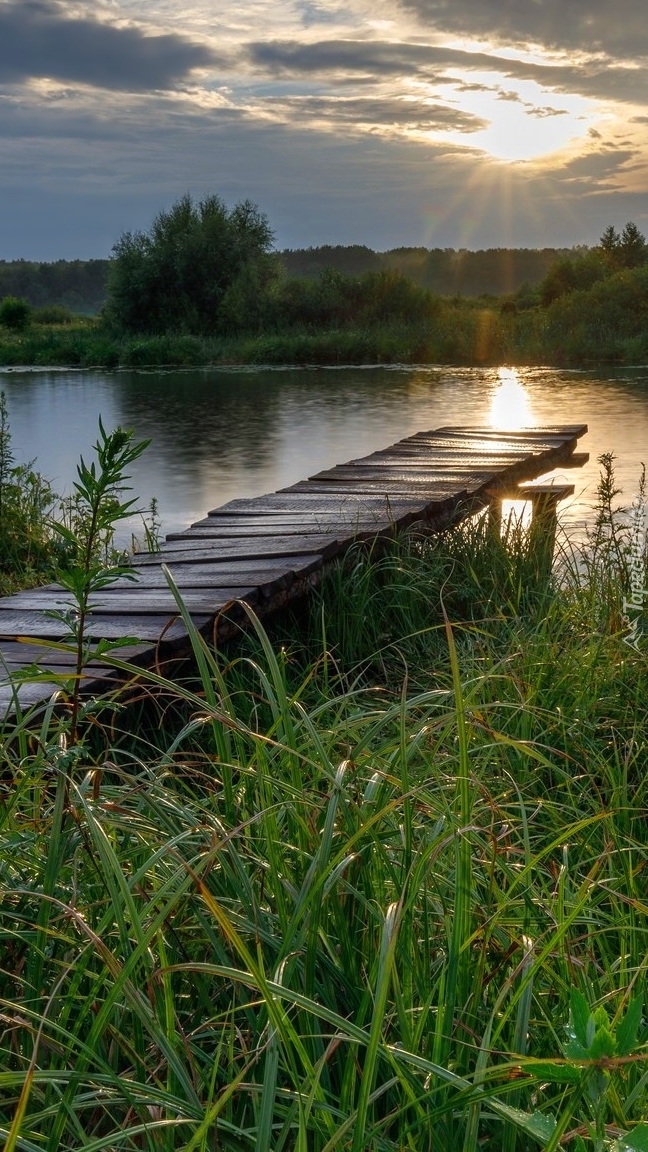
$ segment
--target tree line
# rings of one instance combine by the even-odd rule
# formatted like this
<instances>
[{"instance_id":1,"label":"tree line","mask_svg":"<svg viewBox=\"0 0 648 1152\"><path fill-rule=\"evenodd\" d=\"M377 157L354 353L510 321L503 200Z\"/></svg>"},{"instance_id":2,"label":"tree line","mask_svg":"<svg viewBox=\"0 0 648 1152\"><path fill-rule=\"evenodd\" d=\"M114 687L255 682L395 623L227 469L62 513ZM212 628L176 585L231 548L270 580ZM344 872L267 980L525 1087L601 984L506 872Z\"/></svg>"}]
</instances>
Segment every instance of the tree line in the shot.
<instances>
[{"instance_id":1,"label":"tree line","mask_svg":"<svg viewBox=\"0 0 648 1152\"><path fill-rule=\"evenodd\" d=\"M103 289L102 325L107 334L225 338L268 333L313 332L391 324L425 324L438 318L444 298L468 299L479 290L481 299L495 285L491 306L511 313L549 307L571 294L583 294L602 284L601 297L627 295L629 289L623 278L642 270L648 262L648 244L636 225L629 221L620 233L610 224L596 247L565 250L490 249L475 252L405 247L380 254L362 246L316 248L281 254L273 250L274 235L267 217L248 199L230 208L215 194L196 201L187 194L156 216L148 231L124 232L113 248L112 260L39 265L22 262L0 265L0 325L22 331L34 318L52 325L66 320L54 303L91 289L95 303ZM644 294L643 279L630 292L633 301ZM6 293L11 267L17 269L12 292ZM32 302L42 305L33 318Z\"/></svg>"},{"instance_id":2,"label":"tree line","mask_svg":"<svg viewBox=\"0 0 648 1152\"><path fill-rule=\"evenodd\" d=\"M476 297L484 294L500 296L516 292L525 285L536 287L557 261L575 259L587 249L522 249L492 248L477 251L418 247L404 247L378 252L362 245L326 245L276 252L264 246L263 283L278 279L317 282L323 273L356 278L372 273L399 273L418 286L439 295ZM165 244L173 244L194 211L200 218L202 209L184 197L167 212L160 214L149 233L125 233L115 245L112 259L103 259L45 262L0 260L0 299L10 296L24 299L34 308L64 307L75 313L98 314L107 302L109 278L116 258L124 267L153 242L159 250ZM186 259L211 262L216 297L231 264L232 255L236 264L236 241L219 268L213 268L215 233L220 228L224 237L227 209L214 197L206 197L203 220L188 227L194 238L186 243ZM254 205L247 204L247 210L255 212L256 223L271 236L270 225ZM207 235L207 247L202 253L195 248L200 242L202 228ZM213 292L198 307L212 307ZM159 305L164 305L164 292L158 294ZM182 274L177 268L172 275ZM240 282L237 291L244 290Z\"/></svg>"}]
</instances>

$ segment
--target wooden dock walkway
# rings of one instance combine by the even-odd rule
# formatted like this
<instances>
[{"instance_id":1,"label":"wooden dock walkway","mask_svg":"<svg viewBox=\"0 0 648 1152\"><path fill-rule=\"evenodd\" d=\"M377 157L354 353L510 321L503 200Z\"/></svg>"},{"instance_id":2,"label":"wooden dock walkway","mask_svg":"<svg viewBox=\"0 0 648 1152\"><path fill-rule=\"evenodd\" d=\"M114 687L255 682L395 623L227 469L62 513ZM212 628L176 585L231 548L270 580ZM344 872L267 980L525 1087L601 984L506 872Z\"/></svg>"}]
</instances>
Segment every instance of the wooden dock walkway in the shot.
<instances>
[{"instance_id":1,"label":"wooden dock walkway","mask_svg":"<svg viewBox=\"0 0 648 1152\"><path fill-rule=\"evenodd\" d=\"M189 655L189 640L161 566L168 566L198 630L209 638L226 639L228 624L221 610L233 600L244 600L263 616L306 592L318 582L326 565L343 555L353 543L393 535L416 524L430 531L442 530L492 502L497 491L511 493L520 482L529 481L559 466L568 467L584 462L574 451L587 425L545 427L513 432L481 428L448 426L414 435L366 457L334 467L270 495L230 501L183 532L168 535L159 552L134 555L138 581L122 579L95 596L86 634L95 639L138 638L115 655L143 667ZM57 674L72 672L73 656L47 645L62 640L65 626L47 614L70 605L70 596L55 584L0 599L0 716L16 708L16 690L22 708L47 699L60 685L45 678L16 687L11 676L33 664ZM115 673L99 664L85 669L84 693L105 691Z\"/></svg>"}]
</instances>

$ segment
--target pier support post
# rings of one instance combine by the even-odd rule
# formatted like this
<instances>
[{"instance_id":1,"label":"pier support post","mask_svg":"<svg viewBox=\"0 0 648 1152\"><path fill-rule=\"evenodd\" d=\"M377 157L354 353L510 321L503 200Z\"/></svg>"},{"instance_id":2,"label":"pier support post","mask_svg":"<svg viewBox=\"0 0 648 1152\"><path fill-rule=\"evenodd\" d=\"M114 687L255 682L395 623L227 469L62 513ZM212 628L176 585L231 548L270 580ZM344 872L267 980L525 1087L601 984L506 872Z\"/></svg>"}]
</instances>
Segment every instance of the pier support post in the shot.
<instances>
[{"instance_id":1,"label":"pier support post","mask_svg":"<svg viewBox=\"0 0 648 1152\"><path fill-rule=\"evenodd\" d=\"M538 582L546 583L550 576L552 567L557 523L557 505L563 499L574 494L575 485L565 484L538 483L512 488L491 490L488 494L491 498L488 509L489 527L494 531L501 532L502 510L502 501L506 499L513 500L531 501L532 513L529 534L530 552L534 559L534 565Z\"/></svg>"}]
</instances>

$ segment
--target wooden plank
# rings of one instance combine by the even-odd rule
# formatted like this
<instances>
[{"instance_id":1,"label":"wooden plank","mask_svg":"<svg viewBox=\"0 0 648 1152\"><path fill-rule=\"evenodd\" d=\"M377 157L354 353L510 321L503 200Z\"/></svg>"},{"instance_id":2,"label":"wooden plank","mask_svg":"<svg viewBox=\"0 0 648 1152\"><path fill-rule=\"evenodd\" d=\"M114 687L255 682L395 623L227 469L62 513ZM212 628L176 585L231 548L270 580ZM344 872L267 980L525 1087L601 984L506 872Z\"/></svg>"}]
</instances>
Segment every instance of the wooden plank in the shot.
<instances>
[{"instance_id":1,"label":"wooden plank","mask_svg":"<svg viewBox=\"0 0 648 1152\"><path fill-rule=\"evenodd\" d=\"M491 481L498 473L490 471L471 476L467 474L457 478L456 484L452 480L424 481L390 481L386 484L379 481L342 481L338 483L319 481L303 481L284 491L307 494L321 490L325 494L335 494L343 491L347 495L361 495L374 492L385 492L386 487L393 493L413 496L424 505L437 501L442 502L455 497L460 498L470 485L475 483L482 484Z\"/></svg>"},{"instance_id":2,"label":"wooden plank","mask_svg":"<svg viewBox=\"0 0 648 1152\"><path fill-rule=\"evenodd\" d=\"M47 702L51 696L60 687L55 683L40 680L34 683L22 683L18 685L0 685L0 718L6 718L9 713L16 713L16 699L20 708L26 710L40 704Z\"/></svg>"},{"instance_id":3,"label":"wooden plank","mask_svg":"<svg viewBox=\"0 0 648 1152\"><path fill-rule=\"evenodd\" d=\"M135 640L174 643L186 638L186 631L181 621L169 622L173 619L168 613L149 616L143 615L93 614L88 621L87 634L89 638L119 639L123 637L131 637ZM0 614L0 639L12 640L19 636L58 639L63 636L65 629L61 624L40 611L8 611ZM211 614L194 617L194 622L199 630L209 625Z\"/></svg>"},{"instance_id":4,"label":"wooden plank","mask_svg":"<svg viewBox=\"0 0 648 1152\"><path fill-rule=\"evenodd\" d=\"M292 493L290 489L282 489L277 492L256 498L233 500L214 510L214 514L243 516L248 515L257 516L265 512L289 512L293 515L303 511L312 513L351 514L360 511L374 513L384 512L388 517L396 508L405 512L414 511L417 505L415 496L408 499L393 499L383 494L376 496L369 495L329 496L322 493L310 494Z\"/></svg>"},{"instance_id":5,"label":"wooden plank","mask_svg":"<svg viewBox=\"0 0 648 1152\"><path fill-rule=\"evenodd\" d=\"M2 640L0 644L0 673L3 667L13 668L17 666L24 668L32 664L39 664L54 669L60 668L64 670L76 666L76 651L71 650L67 651L35 643L20 643L16 641ZM150 644L143 644L120 647L116 652L116 657L121 660L132 662L137 660L145 653L149 653L151 649ZM101 667L95 664L90 667Z\"/></svg>"},{"instance_id":6,"label":"wooden plank","mask_svg":"<svg viewBox=\"0 0 648 1152\"><path fill-rule=\"evenodd\" d=\"M446 425L434 430L435 435L450 433L454 435L473 435L497 437L502 435L519 437L548 436L554 435L566 439L574 437L579 438L589 430L587 424L580 424L576 425L545 425L512 430L494 429L490 426L452 425ZM418 433L414 435L426 435L426 433Z\"/></svg>"},{"instance_id":7,"label":"wooden plank","mask_svg":"<svg viewBox=\"0 0 648 1152\"><path fill-rule=\"evenodd\" d=\"M304 541L294 534L293 536L256 539L219 540L205 541L189 537L170 541L156 554L138 554L133 560L133 565L136 569L161 563L200 562L219 559L230 560L245 558L259 560L279 556L290 558L304 554ZM332 535L308 538L308 553L320 555L325 559L337 554L343 545Z\"/></svg>"},{"instance_id":8,"label":"wooden plank","mask_svg":"<svg viewBox=\"0 0 648 1152\"><path fill-rule=\"evenodd\" d=\"M180 591L203 588L217 590L220 596L223 589L227 590L229 595L249 586L261 586L272 582L287 573L297 576L306 575L322 567L321 554L300 554L294 556L269 558L261 560L210 558L203 562L188 565L171 562L167 566ZM142 555L150 557L151 563L137 565L136 571L137 580L120 579L105 590L168 589L168 583L162 569L159 553ZM32 592L44 592L61 593L59 585L51 585ZM23 593L18 595L31 595L34 593Z\"/></svg>"},{"instance_id":9,"label":"wooden plank","mask_svg":"<svg viewBox=\"0 0 648 1152\"><path fill-rule=\"evenodd\" d=\"M170 541L199 536L208 536L215 539L231 540L282 536L298 536L304 539L304 546L308 547L308 538L331 534L339 534L343 530L345 535L367 534L379 529L389 522L386 517L371 521L366 520L343 523L339 517L328 517L312 523L292 523L283 521L275 527L267 525L256 525L251 531L241 527L230 529L223 525L222 521L215 521L209 516L180 532L169 533L165 539Z\"/></svg>"},{"instance_id":10,"label":"wooden plank","mask_svg":"<svg viewBox=\"0 0 648 1152\"><path fill-rule=\"evenodd\" d=\"M359 465L348 467L342 466L321 472L308 478L310 482L350 482L355 483L377 482L390 487L392 482L436 484L454 485L455 480L460 480L464 475L487 474L496 474L497 466L474 464L467 459L463 463L443 469L436 466L427 468L385 465L374 467Z\"/></svg>"},{"instance_id":11,"label":"wooden plank","mask_svg":"<svg viewBox=\"0 0 648 1152\"><path fill-rule=\"evenodd\" d=\"M450 466L465 464L468 459L478 466L482 464L503 466L520 461L531 455L539 455L541 450L535 446L532 452L518 450L489 452L481 448L478 452L456 449L451 452L440 452L435 449L433 453L427 447L419 449L411 448L394 451L390 450L350 461L344 467L379 467L385 465L394 466L434 468L445 469Z\"/></svg>"},{"instance_id":12,"label":"wooden plank","mask_svg":"<svg viewBox=\"0 0 648 1152\"><path fill-rule=\"evenodd\" d=\"M131 589L112 587L92 596L89 607L91 617L95 617L98 613L114 615L140 615L145 616L167 614L169 618L179 615L179 610L170 589ZM259 588L252 585L246 587L196 590L183 591L182 598L185 605L191 613L213 614L231 600L255 598ZM4 628L5 614L15 612L37 612L64 611L71 603L53 593L41 594L29 592L13 596L6 601L0 601L0 629ZM64 625L59 624L59 632L65 632Z\"/></svg>"}]
</instances>

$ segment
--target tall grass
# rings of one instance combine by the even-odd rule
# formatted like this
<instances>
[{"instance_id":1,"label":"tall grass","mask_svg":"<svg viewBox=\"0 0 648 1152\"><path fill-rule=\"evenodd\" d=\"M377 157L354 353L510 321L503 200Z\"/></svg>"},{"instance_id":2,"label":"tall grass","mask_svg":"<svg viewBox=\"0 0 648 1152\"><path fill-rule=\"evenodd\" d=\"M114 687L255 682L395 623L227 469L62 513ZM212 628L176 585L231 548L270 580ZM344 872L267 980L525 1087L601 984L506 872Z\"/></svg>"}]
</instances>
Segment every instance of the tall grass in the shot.
<instances>
[{"instance_id":1,"label":"tall grass","mask_svg":"<svg viewBox=\"0 0 648 1152\"><path fill-rule=\"evenodd\" d=\"M1 1122L7 1149L296 1150L300 1152L573 1148L645 1148L648 1101L647 1029L636 1004L644 992L648 945L645 718L648 678L645 655L626 648L609 609L618 575L600 549L554 584L540 580L527 537L514 526L502 540L481 520L433 540L415 536L377 558L359 550L334 572L299 620L278 623L269 636L250 611L251 634L234 648L217 653L194 633L199 677L169 684L151 672L147 707L107 699L90 707L88 732L72 745L65 711L29 714L4 729L0 941L2 996Z\"/></svg>"}]
</instances>

